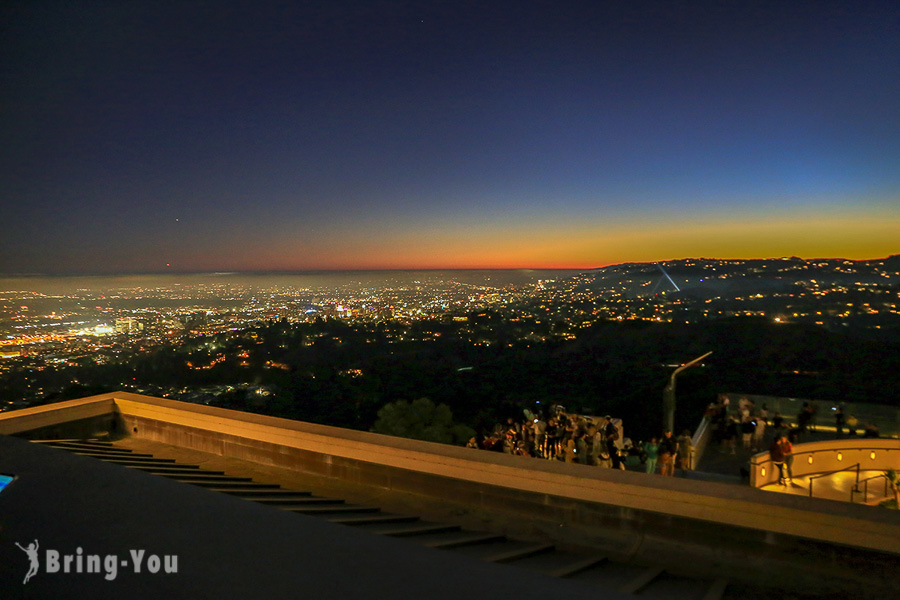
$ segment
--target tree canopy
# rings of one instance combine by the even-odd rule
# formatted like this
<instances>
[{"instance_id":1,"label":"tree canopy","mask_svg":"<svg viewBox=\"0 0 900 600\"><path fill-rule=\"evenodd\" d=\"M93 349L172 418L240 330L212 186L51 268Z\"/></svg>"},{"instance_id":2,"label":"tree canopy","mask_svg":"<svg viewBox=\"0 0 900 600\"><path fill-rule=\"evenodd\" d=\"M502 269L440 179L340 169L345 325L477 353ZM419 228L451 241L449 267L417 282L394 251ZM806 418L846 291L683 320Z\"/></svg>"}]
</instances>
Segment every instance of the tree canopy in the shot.
<instances>
[{"instance_id":1,"label":"tree canopy","mask_svg":"<svg viewBox=\"0 0 900 600\"><path fill-rule=\"evenodd\" d=\"M445 403L435 405L429 398L420 398L409 402L401 400L387 404L378 411L376 420L372 432L408 438L443 443L461 443L475 435L475 431L465 425L454 424L451 410Z\"/></svg>"}]
</instances>

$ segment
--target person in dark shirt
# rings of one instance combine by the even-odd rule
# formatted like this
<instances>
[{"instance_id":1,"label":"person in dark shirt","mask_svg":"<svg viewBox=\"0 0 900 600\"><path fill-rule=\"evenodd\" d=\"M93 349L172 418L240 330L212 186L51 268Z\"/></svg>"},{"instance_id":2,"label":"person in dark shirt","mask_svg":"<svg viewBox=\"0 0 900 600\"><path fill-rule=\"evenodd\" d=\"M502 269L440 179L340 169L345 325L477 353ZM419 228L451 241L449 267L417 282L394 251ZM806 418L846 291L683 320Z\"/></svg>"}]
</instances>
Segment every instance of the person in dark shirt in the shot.
<instances>
[{"instance_id":1,"label":"person in dark shirt","mask_svg":"<svg viewBox=\"0 0 900 600\"><path fill-rule=\"evenodd\" d=\"M806 432L809 426L812 415L812 411L808 404L809 403L804 402L803 407L799 414L797 416L797 424L800 433L802 437Z\"/></svg>"},{"instance_id":2,"label":"person in dark shirt","mask_svg":"<svg viewBox=\"0 0 900 600\"><path fill-rule=\"evenodd\" d=\"M785 454L784 453L784 445L787 441L787 437L783 435L776 438L773 442L769 450L770 458L773 463L777 468L779 473L779 478L778 483L784 485L786 484L784 469Z\"/></svg>"},{"instance_id":3,"label":"person in dark shirt","mask_svg":"<svg viewBox=\"0 0 900 600\"><path fill-rule=\"evenodd\" d=\"M606 441L607 451L610 456L612 463L612 468L617 469L621 468L621 459L616 442L619 438L619 433L610 416L605 416L606 424L604 430Z\"/></svg>"},{"instance_id":4,"label":"person in dark shirt","mask_svg":"<svg viewBox=\"0 0 900 600\"><path fill-rule=\"evenodd\" d=\"M666 431L661 439L659 443L659 452L660 474L666 476L673 476L674 472L674 461L677 450L677 442L672 436L672 431Z\"/></svg>"},{"instance_id":5,"label":"person in dark shirt","mask_svg":"<svg viewBox=\"0 0 900 600\"><path fill-rule=\"evenodd\" d=\"M773 418L773 429L777 432L783 427L784 419L782 415L778 412L776 412Z\"/></svg>"},{"instance_id":6,"label":"person in dark shirt","mask_svg":"<svg viewBox=\"0 0 900 600\"><path fill-rule=\"evenodd\" d=\"M879 429L875 423L869 423L864 430L864 438L879 438L880 434Z\"/></svg>"}]
</instances>

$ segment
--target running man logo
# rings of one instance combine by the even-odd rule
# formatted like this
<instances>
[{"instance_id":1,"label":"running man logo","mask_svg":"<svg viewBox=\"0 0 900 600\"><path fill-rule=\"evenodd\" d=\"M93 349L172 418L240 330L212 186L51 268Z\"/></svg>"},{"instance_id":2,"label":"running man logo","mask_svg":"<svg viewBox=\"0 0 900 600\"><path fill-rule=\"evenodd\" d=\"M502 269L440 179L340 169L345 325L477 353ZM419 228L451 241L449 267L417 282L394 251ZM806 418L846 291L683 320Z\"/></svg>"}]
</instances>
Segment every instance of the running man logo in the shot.
<instances>
[{"instance_id":1,"label":"running man logo","mask_svg":"<svg viewBox=\"0 0 900 600\"><path fill-rule=\"evenodd\" d=\"M28 572L27 572L23 581L23 585L28 583L29 579L35 575L38 571L40 566L38 552L39 545L37 539L36 539L25 548L16 541L16 545L27 554L30 564Z\"/></svg>"}]
</instances>

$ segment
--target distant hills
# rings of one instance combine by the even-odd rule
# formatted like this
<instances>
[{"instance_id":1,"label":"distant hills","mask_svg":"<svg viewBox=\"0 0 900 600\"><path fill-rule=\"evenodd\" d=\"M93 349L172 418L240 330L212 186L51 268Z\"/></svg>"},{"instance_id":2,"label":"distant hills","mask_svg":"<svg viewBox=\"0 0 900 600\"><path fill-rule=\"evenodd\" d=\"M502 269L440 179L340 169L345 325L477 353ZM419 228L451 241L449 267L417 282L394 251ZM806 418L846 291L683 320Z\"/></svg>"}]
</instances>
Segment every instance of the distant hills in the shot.
<instances>
[{"instance_id":1,"label":"distant hills","mask_svg":"<svg viewBox=\"0 0 900 600\"><path fill-rule=\"evenodd\" d=\"M835 258L804 259L796 257L765 259L733 259L690 258L649 263L626 263L593 269L587 272L594 276L594 288L616 288L626 292L630 296L645 296L663 293L687 294L699 297L714 297L723 293L731 295L751 292L767 294L782 290L796 289L797 285L814 289L851 288L861 286L869 288L900 285L900 255L893 255L882 259L854 260Z\"/></svg>"}]
</instances>

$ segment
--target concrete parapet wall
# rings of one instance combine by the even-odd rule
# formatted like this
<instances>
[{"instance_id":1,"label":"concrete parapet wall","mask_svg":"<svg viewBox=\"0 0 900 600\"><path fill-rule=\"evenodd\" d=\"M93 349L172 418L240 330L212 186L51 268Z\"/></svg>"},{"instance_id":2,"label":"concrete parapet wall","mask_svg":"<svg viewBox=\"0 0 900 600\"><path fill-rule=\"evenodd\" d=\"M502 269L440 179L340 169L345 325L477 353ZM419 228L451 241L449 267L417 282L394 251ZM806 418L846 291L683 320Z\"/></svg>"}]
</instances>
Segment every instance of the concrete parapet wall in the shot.
<instances>
[{"instance_id":1,"label":"concrete parapet wall","mask_svg":"<svg viewBox=\"0 0 900 600\"><path fill-rule=\"evenodd\" d=\"M536 460L262 416L167 400L119 394L115 401L128 433L157 441L271 465L392 488L404 488L426 494L430 488L439 493L479 489L477 493L535 506L549 506L552 502L576 502L572 513L605 513L628 513L633 521L637 512L782 535L800 537L900 554L900 514L820 500L783 496L737 486L654 476Z\"/></svg>"},{"instance_id":2,"label":"concrete parapet wall","mask_svg":"<svg viewBox=\"0 0 900 600\"><path fill-rule=\"evenodd\" d=\"M75 415L82 409L115 411L123 430L129 435L224 456L332 478L458 502L556 528L555 537L578 543L613 536L635 553L650 537L676 551L683 544L714 549L725 542L761 551L775 546L799 551L813 540L828 545L822 556L843 556L840 547L886 553L895 559L900 553L900 513L862 506L764 492L749 487L665 477L539 460L398 438L125 393L118 393L27 410L34 412L21 415L31 424L42 422L36 413L44 411ZM17 412L3 414L6 432L13 433L34 428L9 425ZM49 422L62 421L63 417L45 417ZM867 553L864 563L875 560Z\"/></svg>"},{"instance_id":3,"label":"concrete parapet wall","mask_svg":"<svg viewBox=\"0 0 900 600\"><path fill-rule=\"evenodd\" d=\"M792 449L794 457L792 470L795 477L828 473L846 469L852 470L854 465L858 464L861 471L883 471L889 469L900 470L900 439L863 438L856 437L845 439L795 444ZM752 487L762 487L777 482L779 476L777 467L771 460L767 451L751 457L750 482Z\"/></svg>"},{"instance_id":4,"label":"concrete parapet wall","mask_svg":"<svg viewBox=\"0 0 900 600\"><path fill-rule=\"evenodd\" d=\"M15 435L33 439L66 437L89 436L98 432L107 432L114 426L115 402L112 395L108 394L0 413L0 435Z\"/></svg>"}]
</instances>

